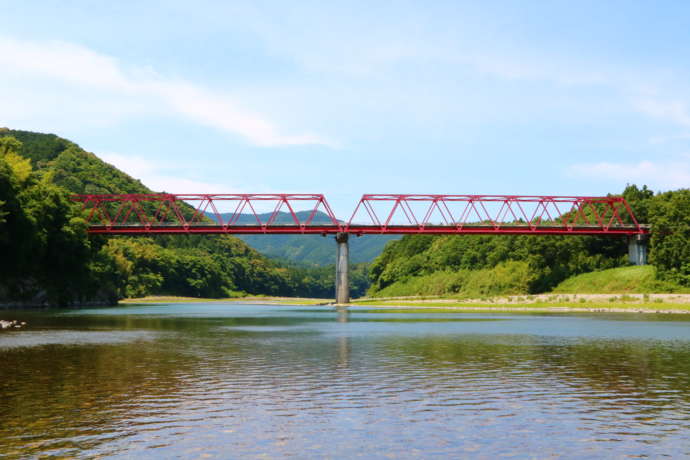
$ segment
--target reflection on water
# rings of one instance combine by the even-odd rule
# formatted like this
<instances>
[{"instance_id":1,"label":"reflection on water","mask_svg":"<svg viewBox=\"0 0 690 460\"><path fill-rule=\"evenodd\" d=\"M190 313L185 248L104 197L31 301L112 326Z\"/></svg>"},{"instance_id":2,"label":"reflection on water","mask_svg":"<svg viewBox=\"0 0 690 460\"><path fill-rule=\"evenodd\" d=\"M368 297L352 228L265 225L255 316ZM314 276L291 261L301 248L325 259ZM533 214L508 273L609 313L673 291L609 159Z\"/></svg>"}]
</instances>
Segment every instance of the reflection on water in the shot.
<instances>
[{"instance_id":1,"label":"reflection on water","mask_svg":"<svg viewBox=\"0 0 690 460\"><path fill-rule=\"evenodd\" d=\"M207 304L190 304L42 313L4 312L3 317L28 321L28 329L0 333L0 457L12 458L38 456L202 457L325 456L409 457L445 455L491 458L502 455L583 457L690 455L690 320L683 316L587 315L426 314L380 313L359 309L347 312L324 309Z\"/></svg>"}]
</instances>

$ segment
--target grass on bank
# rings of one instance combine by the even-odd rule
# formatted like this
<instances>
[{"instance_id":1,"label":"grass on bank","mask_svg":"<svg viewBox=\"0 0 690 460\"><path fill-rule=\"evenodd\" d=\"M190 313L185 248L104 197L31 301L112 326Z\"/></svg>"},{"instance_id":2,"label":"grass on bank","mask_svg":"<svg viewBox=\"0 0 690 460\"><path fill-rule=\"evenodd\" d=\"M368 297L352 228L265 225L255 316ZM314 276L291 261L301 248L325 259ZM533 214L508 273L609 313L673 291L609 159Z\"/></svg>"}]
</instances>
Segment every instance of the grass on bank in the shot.
<instances>
[{"instance_id":1,"label":"grass on bank","mask_svg":"<svg viewBox=\"0 0 690 460\"><path fill-rule=\"evenodd\" d=\"M522 294L527 293L531 277L530 269L527 263L522 261L506 261L490 269L443 271L439 271L424 275L411 277L403 280L397 281L376 292L374 297L425 296L449 296L465 298L474 298L486 296Z\"/></svg>"},{"instance_id":2,"label":"grass on bank","mask_svg":"<svg viewBox=\"0 0 690 460\"><path fill-rule=\"evenodd\" d=\"M663 281L656 279L656 268L650 265L622 267L577 275L567 279L557 286L552 292L557 293L586 294L615 293L675 293L690 292L690 289L683 288L670 282Z\"/></svg>"},{"instance_id":3,"label":"grass on bank","mask_svg":"<svg viewBox=\"0 0 690 460\"><path fill-rule=\"evenodd\" d=\"M374 297L396 297L419 296L448 297L463 299L488 297L503 295L527 295L530 279L530 271L527 262L513 261L500 264L491 269L473 270L441 271L410 278L396 282L374 293ZM556 294L585 294L594 293L598 294L653 293L690 293L690 289L679 286L673 283L656 279L656 269L651 265L622 267L576 275L564 281L552 291Z\"/></svg>"}]
</instances>

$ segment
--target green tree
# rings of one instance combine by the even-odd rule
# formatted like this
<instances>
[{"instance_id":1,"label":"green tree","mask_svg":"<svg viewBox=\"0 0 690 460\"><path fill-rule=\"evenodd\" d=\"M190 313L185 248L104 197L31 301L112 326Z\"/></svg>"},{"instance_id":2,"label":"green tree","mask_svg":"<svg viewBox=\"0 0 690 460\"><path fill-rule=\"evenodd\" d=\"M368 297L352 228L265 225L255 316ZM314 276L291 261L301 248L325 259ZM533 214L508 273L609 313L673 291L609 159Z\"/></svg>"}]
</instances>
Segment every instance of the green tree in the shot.
<instances>
[{"instance_id":1,"label":"green tree","mask_svg":"<svg viewBox=\"0 0 690 460\"><path fill-rule=\"evenodd\" d=\"M0 197L3 202L3 221L0 225L0 251L3 255L3 263L0 267L1 290L6 298L63 305L94 295L99 283L91 277L89 267L93 253L86 226L78 210L70 200L67 192L51 183L49 177L33 172L27 160L16 156L15 150L21 149L22 145L15 142L3 142L4 154L0 159Z\"/></svg>"},{"instance_id":2,"label":"green tree","mask_svg":"<svg viewBox=\"0 0 690 460\"><path fill-rule=\"evenodd\" d=\"M652 227L652 236L650 244L650 260L657 268L657 273L660 278L674 282L684 286L690 286L690 234L690 188L660 194L655 197L649 209L650 220Z\"/></svg>"},{"instance_id":3,"label":"green tree","mask_svg":"<svg viewBox=\"0 0 690 460\"><path fill-rule=\"evenodd\" d=\"M626 200L630 206L637 221L641 224L649 224L649 209L652 204L652 200L654 197L654 192L648 189L646 185L639 189L636 185L632 185L628 184L624 190L622 195Z\"/></svg>"},{"instance_id":4,"label":"green tree","mask_svg":"<svg viewBox=\"0 0 690 460\"><path fill-rule=\"evenodd\" d=\"M21 151L22 147L22 143L12 136L6 136L0 137L0 157L4 157L6 155L10 153L17 153Z\"/></svg>"}]
</instances>

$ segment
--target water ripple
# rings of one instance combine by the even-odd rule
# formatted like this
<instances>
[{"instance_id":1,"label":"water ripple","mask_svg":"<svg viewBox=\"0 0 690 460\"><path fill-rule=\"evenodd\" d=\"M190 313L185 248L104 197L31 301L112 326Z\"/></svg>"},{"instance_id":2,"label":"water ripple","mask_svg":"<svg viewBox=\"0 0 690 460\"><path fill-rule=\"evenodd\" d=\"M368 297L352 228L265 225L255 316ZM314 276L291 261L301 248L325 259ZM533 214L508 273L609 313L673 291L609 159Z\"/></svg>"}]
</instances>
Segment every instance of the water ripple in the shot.
<instances>
[{"instance_id":1,"label":"water ripple","mask_svg":"<svg viewBox=\"0 0 690 460\"><path fill-rule=\"evenodd\" d=\"M339 323L331 313L282 310L273 317L264 309L259 317L246 310L207 317L201 312L168 318L158 309L156 317L135 318L130 307L120 316L96 315L85 321L109 321L110 330L25 330L0 339L0 393L5 404L0 408L0 457L219 457L386 457L479 456L487 459L501 456L584 457L690 455L690 327L682 338L677 322L655 322L641 335L638 320L631 329L624 320L619 321L621 330L630 330L632 335L572 337L565 332L582 329L582 316L535 317L499 315L503 321L486 323L458 321L466 315L430 322L370 320ZM585 319L594 332L612 327L612 320Z\"/></svg>"}]
</instances>

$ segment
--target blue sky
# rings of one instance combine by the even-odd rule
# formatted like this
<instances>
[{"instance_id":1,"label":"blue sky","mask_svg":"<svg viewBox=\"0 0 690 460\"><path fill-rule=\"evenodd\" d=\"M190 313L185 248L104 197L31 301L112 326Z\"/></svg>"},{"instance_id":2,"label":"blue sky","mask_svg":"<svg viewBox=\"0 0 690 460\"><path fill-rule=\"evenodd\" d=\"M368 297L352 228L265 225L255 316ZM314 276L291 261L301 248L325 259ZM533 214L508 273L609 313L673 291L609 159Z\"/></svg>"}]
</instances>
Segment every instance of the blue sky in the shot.
<instances>
[{"instance_id":1,"label":"blue sky","mask_svg":"<svg viewBox=\"0 0 690 460\"><path fill-rule=\"evenodd\" d=\"M581 1L577 2L356 2L182 2L0 1L3 19L0 28L0 126L54 133L73 140L156 189L172 192L305 192L326 194L339 216L346 217L362 193L439 193L592 195L621 191L626 183L647 184L656 190L690 187L690 2Z\"/></svg>"}]
</instances>

